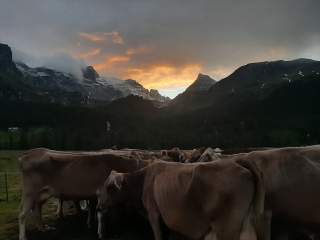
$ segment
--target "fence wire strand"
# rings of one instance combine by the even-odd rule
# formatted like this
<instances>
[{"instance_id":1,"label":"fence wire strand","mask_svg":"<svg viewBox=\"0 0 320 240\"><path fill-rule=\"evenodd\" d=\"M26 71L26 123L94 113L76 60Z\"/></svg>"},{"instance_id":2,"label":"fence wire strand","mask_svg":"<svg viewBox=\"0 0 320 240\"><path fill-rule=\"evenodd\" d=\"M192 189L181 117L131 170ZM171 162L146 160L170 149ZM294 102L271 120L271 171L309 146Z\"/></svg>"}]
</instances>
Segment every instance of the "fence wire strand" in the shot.
<instances>
[{"instance_id":1,"label":"fence wire strand","mask_svg":"<svg viewBox=\"0 0 320 240\"><path fill-rule=\"evenodd\" d=\"M8 202L12 201L19 200L21 196L21 176L19 172L0 172L0 201L4 201Z\"/></svg>"}]
</instances>

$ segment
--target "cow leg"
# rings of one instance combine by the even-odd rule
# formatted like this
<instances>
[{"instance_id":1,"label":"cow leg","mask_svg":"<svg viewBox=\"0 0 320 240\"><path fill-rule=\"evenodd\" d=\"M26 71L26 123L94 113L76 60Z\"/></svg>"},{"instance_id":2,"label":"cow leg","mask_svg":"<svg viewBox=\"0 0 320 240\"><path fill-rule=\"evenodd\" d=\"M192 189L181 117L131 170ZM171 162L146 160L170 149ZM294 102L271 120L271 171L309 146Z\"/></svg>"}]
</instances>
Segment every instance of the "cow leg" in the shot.
<instances>
[{"instance_id":1,"label":"cow leg","mask_svg":"<svg viewBox=\"0 0 320 240\"><path fill-rule=\"evenodd\" d=\"M284 231L279 233L272 239L279 240L289 240L289 233L286 231Z\"/></svg>"},{"instance_id":2,"label":"cow leg","mask_svg":"<svg viewBox=\"0 0 320 240\"><path fill-rule=\"evenodd\" d=\"M100 211L97 212L97 217L98 225L97 230L98 238L101 239L103 238L102 225L102 212Z\"/></svg>"},{"instance_id":3,"label":"cow leg","mask_svg":"<svg viewBox=\"0 0 320 240\"><path fill-rule=\"evenodd\" d=\"M63 199L61 198L58 199L57 208L56 215L58 218L62 218L64 217L63 210Z\"/></svg>"},{"instance_id":4,"label":"cow leg","mask_svg":"<svg viewBox=\"0 0 320 240\"><path fill-rule=\"evenodd\" d=\"M252 209L246 200L242 198L240 199L235 199L236 204L229 209L228 213L221 217L221 220L217 223L212 223L212 229L214 229L213 226L216 226L217 232L217 240L257 240L257 234L255 230L254 221L254 217Z\"/></svg>"},{"instance_id":5,"label":"cow leg","mask_svg":"<svg viewBox=\"0 0 320 240\"><path fill-rule=\"evenodd\" d=\"M272 211L270 210L266 210L264 214L264 230L263 228L264 235L264 240L271 240L271 227L272 215Z\"/></svg>"},{"instance_id":6,"label":"cow leg","mask_svg":"<svg viewBox=\"0 0 320 240\"><path fill-rule=\"evenodd\" d=\"M75 208L77 212L77 214L79 214L83 211L82 210L81 206L80 201L76 200L78 201L73 201Z\"/></svg>"},{"instance_id":7,"label":"cow leg","mask_svg":"<svg viewBox=\"0 0 320 240\"><path fill-rule=\"evenodd\" d=\"M252 217L250 213L246 218L242 226L242 228L240 234L240 240L257 240L258 238L258 234L254 226L253 215ZM261 240L263 239L258 239Z\"/></svg>"},{"instance_id":8,"label":"cow leg","mask_svg":"<svg viewBox=\"0 0 320 240\"><path fill-rule=\"evenodd\" d=\"M92 208L92 204L90 200L89 203L88 211L87 222L87 227L90 229L92 227L93 219L92 219L94 215L94 210Z\"/></svg>"},{"instance_id":9,"label":"cow leg","mask_svg":"<svg viewBox=\"0 0 320 240\"><path fill-rule=\"evenodd\" d=\"M41 203L37 203L34 207L34 209L33 213L35 217L37 222L37 226L40 231L41 231L45 228L43 228L42 215L42 205Z\"/></svg>"},{"instance_id":10,"label":"cow leg","mask_svg":"<svg viewBox=\"0 0 320 240\"><path fill-rule=\"evenodd\" d=\"M211 231L205 236L204 240L217 240L217 236L215 231Z\"/></svg>"},{"instance_id":11,"label":"cow leg","mask_svg":"<svg viewBox=\"0 0 320 240\"><path fill-rule=\"evenodd\" d=\"M162 236L160 222L160 213L159 215L158 211L149 211L148 217L154 234L155 240L162 240Z\"/></svg>"},{"instance_id":12,"label":"cow leg","mask_svg":"<svg viewBox=\"0 0 320 240\"><path fill-rule=\"evenodd\" d=\"M87 224L88 228L91 228L94 222L96 214L95 213L96 211L97 201L96 199L92 199L88 201L89 203L88 209L88 213Z\"/></svg>"},{"instance_id":13,"label":"cow leg","mask_svg":"<svg viewBox=\"0 0 320 240\"><path fill-rule=\"evenodd\" d=\"M26 240L26 219L27 217L30 213L34 204L34 201L31 199L27 199L27 201L24 197L21 204L21 207L19 217L19 240Z\"/></svg>"}]
</instances>

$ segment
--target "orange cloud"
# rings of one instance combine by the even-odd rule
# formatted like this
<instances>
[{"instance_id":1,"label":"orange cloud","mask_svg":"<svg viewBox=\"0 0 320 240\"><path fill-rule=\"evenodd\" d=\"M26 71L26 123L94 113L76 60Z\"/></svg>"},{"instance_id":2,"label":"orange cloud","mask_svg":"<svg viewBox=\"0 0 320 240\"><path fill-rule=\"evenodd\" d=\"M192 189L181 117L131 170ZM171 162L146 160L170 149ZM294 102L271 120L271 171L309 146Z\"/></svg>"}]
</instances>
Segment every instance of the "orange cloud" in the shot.
<instances>
[{"instance_id":1,"label":"orange cloud","mask_svg":"<svg viewBox=\"0 0 320 240\"><path fill-rule=\"evenodd\" d=\"M108 70L114 66L114 65L128 62L129 60L130 62L130 57L125 55L117 55L107 58L105 62L97 64L94 65L94 68L99 71L103 71L101 72Z\"/></svg>"},{"instance_id":2,"label":"orange cloud","mask_svg":"<svg viewBox=\"0 0 320 240\"><path fill-rule=\"evenodd\" d=\"M140 47L136 48L131 48L127 49L126 54L129 55L144 54L149 53L153 50L152 49L144 47Z\"/></svg>"},{"instance_id":3,"label":"orange cloud","mask_svg":"<svg viewBox=\"0 0 320 240\"><path fill-rule=\"evenodd\" d=\"M93 58L97 56L101 53L101 49L100 48L96 48L94 49L93 49L87 52L80 53L73 55L77 58L84 59L89 59Z\"/></svg>"},{"instance_id":4,"label":"orange cloud","mask_svg":"<svg viewBox=\"0 0 320 240\"><path fill-rule=\"evenodd\" d=\"M96 34L81 32L80 31L79 35L81 38L95 43L100 43L105 41L106 40L105 37L100 35Z\"/></svg>"},{"instance_id":5,"label":"orange cloud","mask_svg":"<svg viewBox=\"0 0 320 240\"><path fill-rule=\"evenodd\" d=\"M144 68L129 68L123 77L127 78L131 78L137 80L147 88L163 89L167 88L180 87L184 87L190 85L196 78L198 74L202 69L201 65L197 64L190 64L180 67L176 67L171 65L159 64L160 65L155 65Z\"/></svg>"},{"instance_id":6,"label":"orange cloud","mask_svg":"<svg viewBox=\"0 0 320 240\"><path fill-rule=\"evenodd\" d=\"M103 59L103 47L101 46L86 52L80 53L73 56L80 58L87 60L90 60L91 64L93 63L94 68L103 75L112 76L117 76L123 79L131 78L136 80L142 84L147 88L165 89L172 88L182 88L191 84L196 78L198 74L202 69L202 65L195 63L187 64L180 66L176 66L175 64L163 63L138 65L134 65L138 62L132 60L139 59L139 55L150 54L154 49L147 47L128 48L121 54L108 56ZM119 34L113 32L110 34L104 33L99 35L91 34L82 34L82 37L90 41L97 42L105 41L105 37L113 36L113 42L117 42L117 44L122 44L123 40Z\"/></svg>"},{"instance_id":7,"label":"orange cloud","mask_svg":"<svg viewBox=\"0 0 320 240\"><path fill-rule=\"evenodd\" d=\"M151 50L151 49L143 47L138 47L140 48L131 48L127 49L126 53L122 55L116 55L106 58L106 59L103 63L95 64L94 66L97 70L104 71L109 70L112 68L117 68L120 66L114 66L116 65L125 63L130 61L133 55L149 53Z\"/></svg>"},{"instance_id":8,"label":"orange cloud","mask_svg":"<svg viewBox=\"0 0 320 240\"><path fill-rule=\"evenodd\" d=\"M120 44L120 45L124 44L124 41L120 33L115 31L111 31L113 32L100 32L92 33L80 32L79 34L80 38L94 43L101 44L106 42L110 39L115 44Z\"/></svg>"},{"instance_id":9,"label":"orange cloud","mask_svg":"<svg viewBox=\"0 0 320 240\"><path fill-rule=\"evenodd\" d=\"M112 40L113 43L118 44L122 44L120 45L124 44L124 41L122 37L119 32L116 32L114 31L110 33L104 33L106 37L107 36L111 36Z\"/></svg>"}]
</instances>

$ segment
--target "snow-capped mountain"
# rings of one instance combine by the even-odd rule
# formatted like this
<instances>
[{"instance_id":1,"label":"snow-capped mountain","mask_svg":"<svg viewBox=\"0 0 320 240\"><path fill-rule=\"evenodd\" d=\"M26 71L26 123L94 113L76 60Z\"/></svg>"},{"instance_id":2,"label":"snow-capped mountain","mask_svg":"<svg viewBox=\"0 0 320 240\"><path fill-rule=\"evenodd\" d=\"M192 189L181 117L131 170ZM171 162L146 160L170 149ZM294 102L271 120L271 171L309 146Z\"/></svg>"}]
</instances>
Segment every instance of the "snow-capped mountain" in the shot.
<instances>
[{"instance_id":1,"label":"snow-capped mountain","mask_svg":"<svg viewBox=\"0 0 320 240\"><path fill-rule=\"evenodd\" d=\"M50 94L50 91L64 91L70 93L79 93L82 97L82 103L87 104L93 104L101 102L110 102L120 98L132 95L140 96L146 99L163 103L169 101L169 98L164 97L159 94L154 94L158 90L150 90L146 89L140 84L134 80L130 79L126 80L122 80L117 78L111 78L100 77L93 67L89 66L83 70L83 79L78 79L71 74L57 71L43 67L32 68L22 63L16 63L17 69L22 73L29 85L33 86L41 91L45 94Z\"/></svg>"},{"instance_id":2,"label":"snow-capped mountain","mask_svg":"<svg viewBox=\"0 0 320 240\"><path fill-rule=\"evenodd\" d=\"M77 77L69 73L59 71L45 67L32 67L20 62L13 62L12 57L12 53L10 47L4 44L0 44L0 95L13 100L17 99L29 101L32 100L36 101L40 100L46 102L67 104L78 104L91 105L107 103L131 95L141 96L142 98L160 103L160 105L165 105L170 99L160 95L158 91L153 89L149 91L136 81L131 79L126 80L110 77L103 77L98 74L92 66L88 66L82 70L82 77Z\"/></svg>"}]
</instances>

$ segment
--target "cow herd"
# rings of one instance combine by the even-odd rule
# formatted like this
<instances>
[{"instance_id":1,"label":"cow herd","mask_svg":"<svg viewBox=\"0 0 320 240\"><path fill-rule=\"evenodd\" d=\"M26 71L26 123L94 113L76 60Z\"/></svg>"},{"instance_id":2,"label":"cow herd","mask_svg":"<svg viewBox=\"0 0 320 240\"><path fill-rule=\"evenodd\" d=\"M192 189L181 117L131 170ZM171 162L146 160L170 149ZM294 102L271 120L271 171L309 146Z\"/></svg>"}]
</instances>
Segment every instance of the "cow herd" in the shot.
<instances>
[{"instance_id":1,"label":"cow herd","mask_svg":"<svg viewBox=\"0 0 320 240\"><path fill-rule=\"evenodd\" d=\"M232 154L224 154L218 149L205 148L190 150L182 150L175 148L170 150L150 151L131 149L114 150L110 149L93 152L69 152L55 151L42 148L29 150L19 158L22 173L23 185L21 208L19 216L19 240L26 240L26 219L32 212L41 222L41 207L51 196L61 200L71 200L76 202L87 199L89 203L88 225L92 222L96 214L98 221L98 237L103 238L102 214L117 206L126 206L142 214L149 220L155 240L163 239L163 226L189 239L222 240L268 240L272 239L283 240L289 239L289 233L292 228L301 233L305 239L315 240L320 232L320 145L314 146L264 149ZM281 223L279 228L275 231L273 226L276 221ZM62 213L62 203L59 212Z\"/></svg>"}]
</instances>

